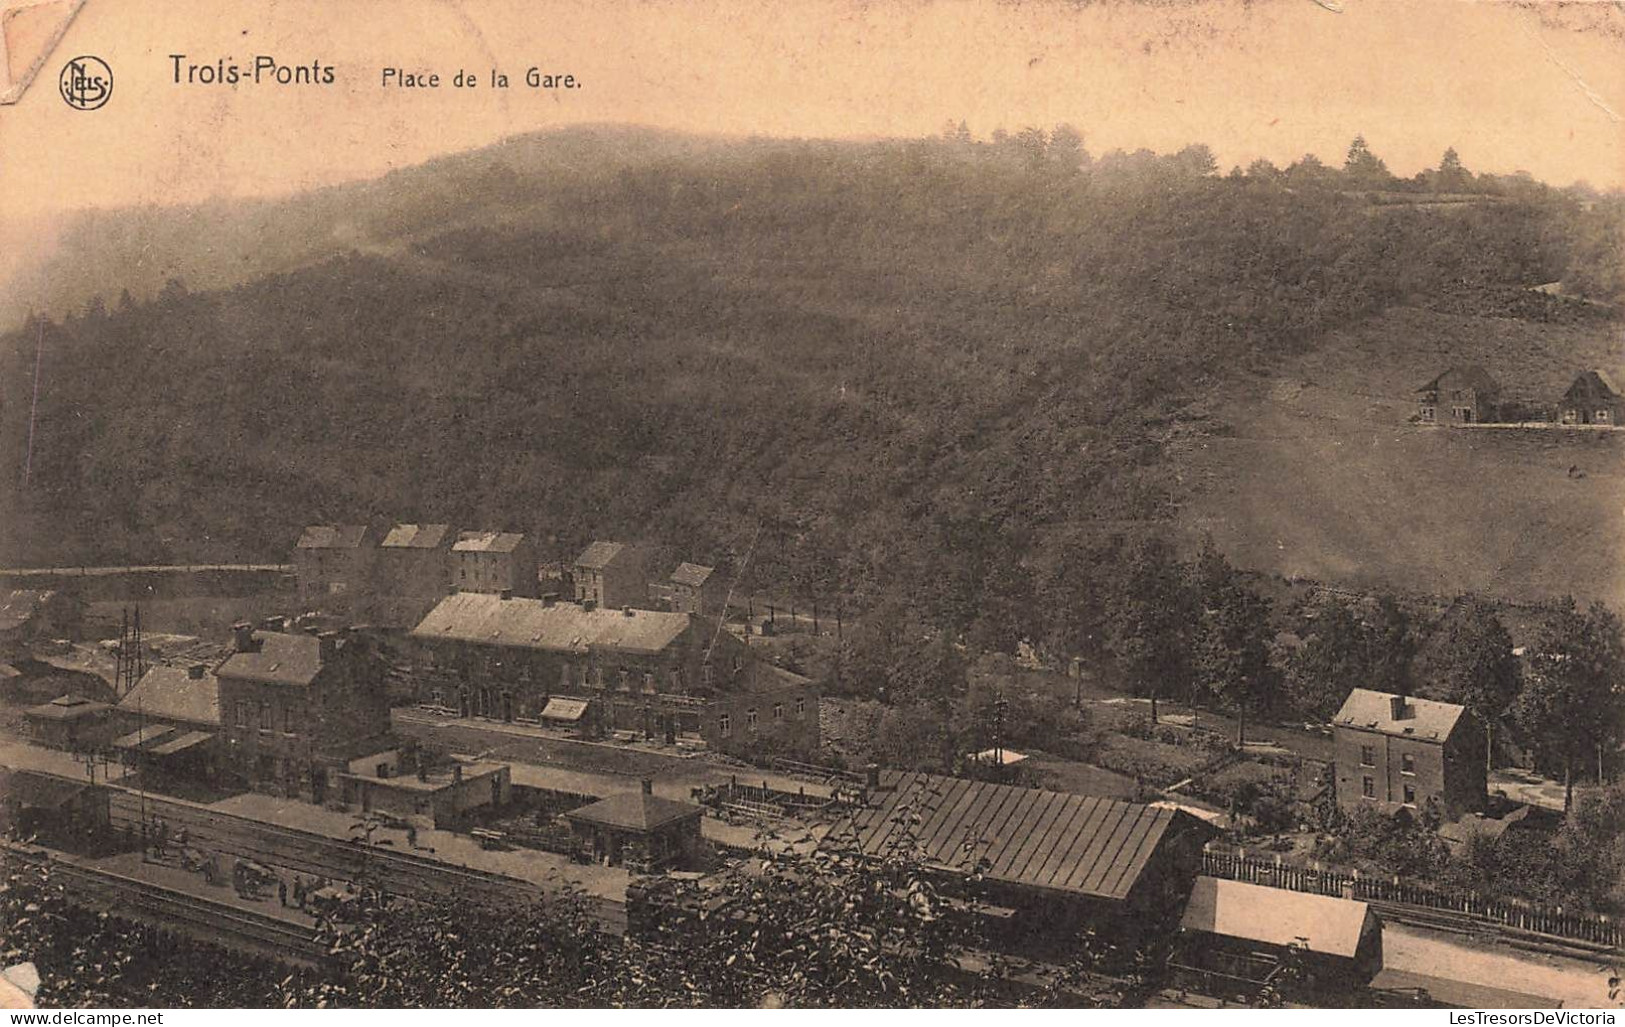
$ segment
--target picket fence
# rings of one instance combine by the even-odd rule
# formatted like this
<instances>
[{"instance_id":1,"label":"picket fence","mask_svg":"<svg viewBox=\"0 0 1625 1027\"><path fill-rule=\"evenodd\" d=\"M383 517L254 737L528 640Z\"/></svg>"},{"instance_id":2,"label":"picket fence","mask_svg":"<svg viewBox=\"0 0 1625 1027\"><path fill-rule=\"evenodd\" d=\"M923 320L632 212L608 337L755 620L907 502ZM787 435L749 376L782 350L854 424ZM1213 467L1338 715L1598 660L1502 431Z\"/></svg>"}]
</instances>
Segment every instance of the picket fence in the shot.
<instances>
[{"instance_id":1,"label":"picket fence","mask_svg":"<svg viewBox=\"0 0 1625 1027\"><path fill-rule=\"evenodd\" d=\"M1572 912L1542 907L1514 899L1490 899L1473 892L1445 890L1405 881L1396 877L1373 876L1259 858L1240 853L1208 850L1204 852L1203 873L1212 876L1301 892L1423 908L1463 916L1515 929L1616 948L1625 946L1625 935L1619 923L1604 915Z\"/></svg>"}]
</instances>

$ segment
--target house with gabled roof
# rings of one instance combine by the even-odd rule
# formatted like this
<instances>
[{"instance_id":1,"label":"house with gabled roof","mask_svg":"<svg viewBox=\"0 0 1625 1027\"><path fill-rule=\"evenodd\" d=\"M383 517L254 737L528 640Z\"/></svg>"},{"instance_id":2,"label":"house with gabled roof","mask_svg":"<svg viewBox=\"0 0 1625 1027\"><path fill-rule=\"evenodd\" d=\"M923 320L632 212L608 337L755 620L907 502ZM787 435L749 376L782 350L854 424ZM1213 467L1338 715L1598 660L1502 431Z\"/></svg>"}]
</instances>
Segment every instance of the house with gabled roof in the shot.
<instances>
[{"instance_id":1,"label":"house with gabled roof","mask_svg":"<svg viewBox=\"0 0 1625 1027\"><path fill-rule=\"evenodd\" d=\"M430 608L450 591L452 583L451 547L457 537L448 524L399 523L392 526L380 541L376 555L372 587L365 618L370 625L393 628L409 628L415 625Z\"/></svg>"},{"instance_id":2,"label":"house with gabled roof","mask_svg":"<svg viewBox=\"0 0 1625 1027\"><path fill-rule=\"evenodd\" d=\"M294 558L299 601L303 610L336 613L349 613L370 588L370 578L377 539L364 524L328 524L306 526L295 545Z\"/></svg>"},{"instance_id":3,"label":"house with gabled roof","mask_svg":"<svg viewBox=\"0 0 1625 1027\"><path fill-rule=\"evenodd\" d=\"M1597 368L1580 373L1558 403L1558 420L1562 425L1579 425L1617 426L1625 423L1625 399L1607 373Z\"/></svg>"},{"instance_id":4,"label":"house with gabled roof","mask_svg":"<svg viewBox=\"0 0 1625 1027\"><path fill-rule=\"evenodd\" d=\"M711 567L682 561L670 576L666 584L665 592L670 609L681 612L699 613L709 616L722 616L726 595L726 588L721 576Z\"/></svg>"},{"instance_id":5,"label":"house with gabled roof","mask_svg":"<svg viewBox=\"0 0 1625 1027\"><path fill-rule=\"evenodd\" d=\"M462 531L451 546L451 588L457 591L528 597L535 596L538 590L538 554L534 541L523 533L499 531Z\"/></svg>"},{"instance_id":6,"label":"house with gabled roof","mask_svg":"<svg viewBox=\"0 0 1625 1027\"><path fill-rule=\"evenodd\" d=\"M1333 719L1337 803L1345 809L1369 807L1389 812L1404 810L1417 815L1433 801L1448 821L1484 809L1487 795L1484 729L1470 711L1458 704L1356 688L1349 695Z\"/></svg>"},{"instance_id":7,"label":"house with gabled roof","mask_svg":"<svg viewBox=\"0 0 1625 1027\"><path fill-rule=\"evenodd\" d=\"M641 546L599 539L586 547L576 559L573 570L575 598L578 603L617 608L642 608L649 605L649 585L648 572L652 555Z\"/></svg>"},{"instance_id":8,"label":"house with gabled roof","mask_svg":"<svg viewBox=\"0 0 1625 1027\"><path fill-rule=\"evenodd\" d=\"M233 652L216 668L219 709L225 741L223 762L256 790L323 803L327 801L355 758L390 747L389 703L383 664L364 634L327 631L315 636L306 632L254 631L249 624L235 624Z\"/></svg>"},{"instance_id":9,"label":"house with gabled roof","mask_svg":"<svg viewBox=\"0 0 1625 1027\"><path fill-rule=\"evenodd\" d=\"M1499 384L1479 365L1464 365L1449 368L1418 389L1418 419L1425 424L1465 424L1496 420L1501 395Z\"/></svg>"}]
</instances>

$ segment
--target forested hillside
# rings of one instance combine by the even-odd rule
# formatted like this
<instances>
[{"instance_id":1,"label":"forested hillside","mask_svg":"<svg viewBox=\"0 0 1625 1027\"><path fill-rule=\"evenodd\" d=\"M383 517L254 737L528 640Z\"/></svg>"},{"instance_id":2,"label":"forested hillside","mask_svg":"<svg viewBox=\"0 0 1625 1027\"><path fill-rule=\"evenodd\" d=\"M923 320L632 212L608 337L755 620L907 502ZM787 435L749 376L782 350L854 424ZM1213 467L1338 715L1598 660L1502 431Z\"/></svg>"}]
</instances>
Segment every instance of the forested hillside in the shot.
<instances>
[{"instance_id":1,"label":"forested hillside","mask_svg":"<svg viewBox=\"0 0 1625 1027\"><path fill-rule=\"evenodd\" d=\"M1609 308L1528 292L1552 280L1605 304L1618 301L1620 201L1467 175L1467 202L1379 206L1343 171L1259 168L1216 177L1204 149L1090 159L1073 134L874 143L708 142L574 131L508 145L348 193L341 220L359 228L348 252L220 289L173 282L149 302L108 296L67 318L35 319L3 340L3 463L22 488L0 490L7 562L284 557L304 522L382 517L523 528L571 547L593 536L644 538L695 559L737 566L752 543L756 585L861 603L900 597L929 622L996 640L1076 632L1111 572L1118 537L1168 524L1193 496L1182 455L1190 438L1227 432L1219 407L1344 331L1398 305L1565 327L1553 342L1614 331ZM341 216L326 193L286 217ZM31 455L29 425L36 347L41 369Z\"/></svg>"}]
</instances>

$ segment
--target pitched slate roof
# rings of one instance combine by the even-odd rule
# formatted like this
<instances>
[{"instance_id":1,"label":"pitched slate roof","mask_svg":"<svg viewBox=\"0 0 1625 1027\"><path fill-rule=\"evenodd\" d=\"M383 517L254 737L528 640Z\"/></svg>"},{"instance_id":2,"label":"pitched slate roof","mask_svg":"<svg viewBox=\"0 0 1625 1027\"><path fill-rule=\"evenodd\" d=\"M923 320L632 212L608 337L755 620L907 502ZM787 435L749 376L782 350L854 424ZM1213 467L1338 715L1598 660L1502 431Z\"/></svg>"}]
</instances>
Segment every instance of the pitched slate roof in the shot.
<instances>
[{"instance_id":1,"label":"pitched slate roof","mask_svg":"<svg viewBox=\"0 0 1625 1027\"><path fill-rule=\"evenodd\" d=\"M522 542L525 536L521 533L485 531L465 531L460 533L452 548L455 552L477 552L512 553Z\"/></svg>"},{"instance_id":2,"label":"pitched slate roof","mask_svg":"<svg viewBox=\"0 0 1625 1027\"><path fill-rule=\"evenodd\" d=\"M191 723L220 725L218 678L207 669L200 678L192 678L186 668L160 665L148 670L118 705L121 711L159 719L171 719Z\"/></svg>"},{"instance_id":3,"label":"pitched slate roof","mask_svg":"<svg viewBox=\"0 0 1625 1027\"><path fill-rule=\"evenodd\" d=\"M1280 946L1305 945L1310 951L1350 958L1355 956L1370 913L1366 902L1305 893L1204 876L1196 878L1180 928Z\"/></svg>"},{"instance_id":4,"label":"pitched slate roof","mask_svg":"<svg viewBox=\"0 0 1625 1027\"><path fill-rule=\"evenodd\" d=\"M1466 365L1447 369L1434 379L1417 389L1418 392L1426 392L1449 388L1469 388L1479 392L1492 392L1500 390L1498 384L1480 365Z\"/></svg>"},{"instance_id":5,"label":"pitched slate roof","mask_svg":"<svg viewBox=\"0 0 1625 1027\"><path fill-rule=\"evenodd\" d=\"M267 632L257 632L253 637L261 643L258 652L234 652L215 672L220 677L283 684L309 686L321 668L320 639L307 633Z\"/></svg>"},{"instance_id":6,"label":"pitched slate roof","mask_svg":"<svg viewBox=\"0 0 1625 1027\"><path fill-rule=\"evenodd\" d=\"M1593 369L1581 373L1571 385L1563 397L1568 400L1588 400L1597 399L1610 400L1619 398L1620 393L1605 371Z\"/></svg>"},{"instance_id":7,"label":"pitched slate roof","mask_svg":"<svg viewBox=\"0 0 1625 1027\"><path fill-rule=\"evenodd\" d=\"M625 544L609 541L593 541L575 560L575 566L591 569L602 569L614 561L626 548Z\"/></svg>"},{"instance_id":8,"label":"pitched slate roof","mask_svg":"<svg viewBox=\"0 0 1625 1027\"><path fill-rule=\"evenodd\" d=\"M644 654L660 653L682 636L692 622L689 614L660 611L597 609L587 610L577 604L467 592L450 595L439 602L411 633L418 639L443 639L553 651L585 653L597 648Z\"/></svg>"},{"instance_id":9,"label":"pitched slate roof","mask_svg":"<svg viewBox=\"0 0 1625 1027\"><path fill-rule=\"evenodd\" d=\"M450 531L449 524L396 524L386 535L380 544L382 548L432 549L441 546Z\"/></svg>"},{"instance_id":10,"label":"pitched slate roof","mask_svg":"<svg viewBox=\"0 0 1625 1027\"><path fill-rule=\"evenodd\" d=\"M1449 736L1465 711L1460 705L1408 696L1406 700L1407 716L1396 721L1392 715L1392 694L1363 689L1353 689L1333 719L1333 724L1395 736L1442 742Z\"/></svg>"},{"instance_id":11,"label":"pitched slate roof","mask_svg":"<svg viewBox=\"0 0 1625 1027\"><path fill-rule=\"evenodd\" d=\"M698 818L704 813L701 807L640 792L618 794L564 814L567 819L589 824L646 833L669 824L691 818Z\"/></svg>"},{"instance_id":12,"label":"pitched slate roof","mask_svg":"<svg viewBox=\"0 0 1625 1027\"><path fill-rule=\"evenodd\" d=\"M685 562L679 564L670 579L672 583L696 588L703 586L714 572L714 568Z\"/></svg>"},{"instance_id":13,"label":"pitched slate roof","mask_svg":"<svg viewBox=\"0 0 1625 1027\"><path fill-rule=\"evenodd\" d=\"M983 858L987 861L986 876L997 881L1120 901L1129 894L1169 829L1213 830L1183 812L1099 798L922 774L887 771L882 774L880 791L870 795L870 805L831 832L824 843L854 845L869 856L881 856L908 842L903 822L916 815L914 841L927 864L956 868Z\"/></svg>"},{"instance_id":14,"label":"pitched slate roof","mask_svg":"<svg viewBox=\"0 0 1625 1027\"><path fill-rule=\"evenodd\" d=\"M351 549L361 547L367 531L365 525L313 525L305 528L296 545L300 549Z\"/></svg>"}]
</instances>

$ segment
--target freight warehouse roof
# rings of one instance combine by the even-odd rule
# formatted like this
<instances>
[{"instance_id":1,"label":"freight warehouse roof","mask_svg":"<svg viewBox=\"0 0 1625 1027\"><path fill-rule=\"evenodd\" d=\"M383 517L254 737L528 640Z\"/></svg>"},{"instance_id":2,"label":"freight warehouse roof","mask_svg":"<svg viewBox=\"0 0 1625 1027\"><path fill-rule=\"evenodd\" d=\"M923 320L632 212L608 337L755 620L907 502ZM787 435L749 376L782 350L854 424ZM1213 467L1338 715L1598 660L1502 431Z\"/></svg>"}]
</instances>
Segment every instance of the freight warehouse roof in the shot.
<instances>
[{"instance_id":1,"label":"freight warehouse roof","mask_svg":"<svg viewBox=\"0 0 1625 1027\"><path fill-rule=\"evenodd\" d=\"M1365 902L1274 888L1205 876L1197 877L1180 926L1184 929L1285 947L1303 944L1309 951L1349 958L1355 957L1369 920L1374 918Z\"/></svg>"},{"instance_id":2,"label":"freight warehouse roof","mask_svg":"<svg viewBox=\"0 0 1625 1027\"><path fill-rule=\"evenodd\" d=\"M314 525L306 527L296 545L300 549L351 549L361 547L367 528L363 525Z\"/></svg>"},{"instance_id":3,"label":"freight warehouse roof","mask_svg":"<svg viewBox=\"0 0 1625 1027\"><path fill-rule=\"evenodd\" d=\"M883 771L880 791L871 794L868 806L828 836L826 844L855 844L868 856L884 856L905 841L901 825L917 815L913 838L927 863L956 869L981 858L987 860L985 876L996 881L1112 900L1125 899L1172 828L1210 833L1212 829L1182 812L1098 798L921 774Z\"/></svg>"},{"instance_id":4,"label":"freight warehouse roof","mask_svg":"<svg viewBox=\"0 0 1625 1027\"><path fill-rule=\"evenodd\" d=\"M438 547L442 544L450 530L449 525L443 524L397 524L387 534L380 544L382 548L433 549Z\"/></svg>"},{"instance_id":5,"label":"freight warehouse roof","mask_svg":"<svg viewBox=\"0 0 1625 1027\"><path fill-rule=\"evenodd\" d=\"M1454 729L1465 709L1460 705L1412 697L1404 697L1404 716L1396 719L1393 715L1393 694L1364 689L1353 689L1333 720L1334 725L1372 731L1383 734L1429 741L1443 742Z\"/></svg>"},{"instance_id":6,"label":"freight warehouse roof","mask_svg":"<svg viewBox=\"0 0 1625 1027\"><path fill-rule=\"evenodd\" d=\"M214 674L205 667L196 678L186 668L160 665L152 667L119 703L119 709L124 712L162 720L167 719L199 724L219 725L219 683Z\"/></svg>"},{"instance_id":7,"label":"freight warehouse roof","mask_svg":"<svg viewBox=\"0 0 1625 1027\"><path fill-rule=\"evenodd\" d=\"M586 609L579 604L466 592L452 595L440 601L413 631L412 636L423 640L442 639L553 651L584 653L597 648L647 654L662 652L685 633L690 623L690 614L647 610Z\"/></svg>"},{"instance_id":8,"label":"freight warehouse roof","mask_svg":"<svg viewBox=\"0 0 1625 1027\"><path fill-rule=\"evenodd\" d=\"M452 548L457 552L476 552L509 553L515 551L522 542L524 537L522 533L483 531L469 531L461 533Z\"/></svg>"}]
</instances>

